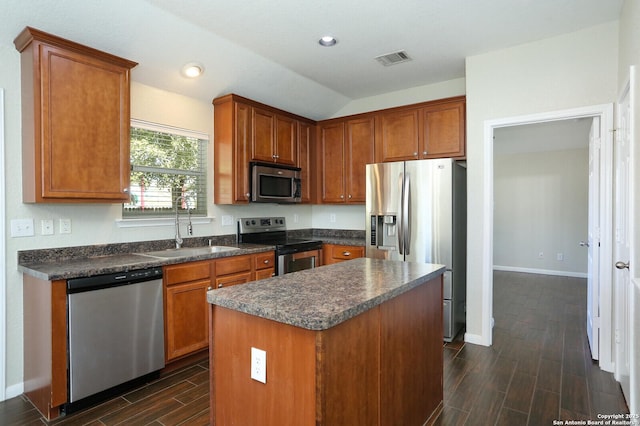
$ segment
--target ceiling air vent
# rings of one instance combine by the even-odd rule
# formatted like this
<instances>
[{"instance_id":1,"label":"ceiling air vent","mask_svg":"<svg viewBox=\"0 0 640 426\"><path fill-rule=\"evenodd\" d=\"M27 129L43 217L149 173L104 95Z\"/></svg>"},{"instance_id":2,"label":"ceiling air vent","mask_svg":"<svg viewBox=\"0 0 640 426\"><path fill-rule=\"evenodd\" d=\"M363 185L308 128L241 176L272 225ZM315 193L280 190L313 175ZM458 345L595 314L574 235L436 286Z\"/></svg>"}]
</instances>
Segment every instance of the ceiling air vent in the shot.
<instances>
[{"instance_id":1,"label":"ceiling air vent","mask_svg":"<svg viewBox=\"0 0 640 426\"><path fill-rule=\"evenodd\" d=\"M403 50L398 51L376 57L375 59L383 65L388 66L398 64L404 62L410 61L413 59Z\"/></svg>"}]
</instances>

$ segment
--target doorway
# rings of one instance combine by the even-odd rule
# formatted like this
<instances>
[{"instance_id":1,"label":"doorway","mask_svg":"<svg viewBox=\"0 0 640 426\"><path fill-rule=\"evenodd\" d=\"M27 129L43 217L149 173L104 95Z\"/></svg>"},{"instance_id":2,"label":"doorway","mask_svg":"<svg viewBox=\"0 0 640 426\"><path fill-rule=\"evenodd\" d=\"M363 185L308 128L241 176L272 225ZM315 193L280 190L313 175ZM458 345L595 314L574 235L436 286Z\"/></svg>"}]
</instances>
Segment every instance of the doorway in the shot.
<instances>
[{"instance_id":1,"label":"doorway","mask_svg":"<svg viewBox=\"0 0 640 426\"><path fill-rule=\"evenodd\" d=\"M483 265L483 279L482 283L483 299L483 335L492 336L493 294L494 237L494 204L495 200L494 181L495 154L494 137L497 129L544 123L551 123L568 120L590 119L598 116L601 123L599 136L602 142L600 153L601 171L600 180L602 189L600 208L600 223L611 224L612 155L613 148L612 135L607 129L613 129L613 105L599 105L590 107L486 121L484 125L485 145L485 166L489 177L484 183L486 196L484 202L484 229L488 231L485 244L490 261ZM603 284L600 288L600 355L600 367L607 371L612 371L613 365L611 348L612 338L611 290L609 282L600 280ZM612 236L609 228L601 226L600 245L602 255L600 259L599 277L610 277L611 271ZM588 255L584 253L585 260Z\"/></svg>"}]
</instances>

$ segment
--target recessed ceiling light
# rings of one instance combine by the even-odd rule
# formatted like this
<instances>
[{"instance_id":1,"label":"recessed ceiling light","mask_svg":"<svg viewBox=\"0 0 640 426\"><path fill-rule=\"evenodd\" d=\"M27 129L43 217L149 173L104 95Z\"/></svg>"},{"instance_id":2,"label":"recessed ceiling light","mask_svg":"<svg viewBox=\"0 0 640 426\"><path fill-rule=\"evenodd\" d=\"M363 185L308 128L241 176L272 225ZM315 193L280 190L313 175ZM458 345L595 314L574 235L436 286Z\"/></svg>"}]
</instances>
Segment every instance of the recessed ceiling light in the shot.
<instances>
[{"instance_id":1,"label":"recessed ceiling light","mask_svg":"<svg viewBox=\"0 0 640 426\"><path fill-rule=\"evenodd\" d=\"M201 63L192 62L183 66L182 70L182 74L187 77L191 78L195 78L199 76L204 73L204 67Z\"/></svg>"},{"instance_id":2,"label":"recessed ceiling light","mask_svg":"<svg viewBox=\"0 0 640 426\"><path fill-rule=\"evenodd\" d=\"M320 38L319 43L322 46L328 47L333 46L337 44L337 40L335 37L326 35Z\"/></svg>"}]
</instances>

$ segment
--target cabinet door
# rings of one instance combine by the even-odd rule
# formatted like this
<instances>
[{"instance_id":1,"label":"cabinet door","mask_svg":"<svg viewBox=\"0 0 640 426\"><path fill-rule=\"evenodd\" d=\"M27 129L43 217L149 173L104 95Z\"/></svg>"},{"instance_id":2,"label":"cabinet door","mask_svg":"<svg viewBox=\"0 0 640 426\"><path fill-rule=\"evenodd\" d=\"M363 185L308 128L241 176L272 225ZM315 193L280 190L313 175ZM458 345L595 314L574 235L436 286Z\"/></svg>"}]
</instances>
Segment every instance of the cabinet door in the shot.
<instances>
[{"instance_id":1,"label":"cabinet door","mask_svg":"<svg viewBox=\"0 0 640 426\"><path fill-rule=\"evenodd\" d=\"M365 119L351 120L347 121L346 126L347 141L346 142L347 175L345 181L348 203L364 203L366 200L366 165L374 162L374 135L375 129L373 116Z\"/></svg>"},{"instance_id":2,"label":"cabinet door","mask_svg":"<svg viewBox=\"0 0 640 426\"><path fill-rule=\"evenodd\" d=\"M36 150L42 149L41 158L35 164L41 179L31 177L28 181L42 186L39 194L36 188L35 199L25 201L77 199L122 202L128 200L129 172L129 70L75 52L44 45L40 49L41 60L38 75L42 78L41 85L36 91L41 90L40 114L42 130L35 138L42 138L42 142L36 142Z\"/></svg>"},{"instance_id":3,"label":"cabinet door","mask_svg":"<svg viewBox=\"0 0 640 426\"><path fill-rule=\"evenodd\" d=\"M165 291L166 315L165 320L166 326L165 330L166 338L166 360L169 361L208 347L208 328L207 324L208 312L208 304L206 300L206 292L211 283L209 279L192 282L168 286Z\"/></svg>"},{"instance_id":4,"label":"cabinet door","mask_svg":"<svg viewBox=\"0 0 640 426\"><path fill-rule=\"evenodd\" d=\"M280 115L276 115L275 157L275 161L280 164L284 164L294 166L297 164L297 142L297 121L288 117Z\"/></svg>"},{"instance_id":5,"label":"cabinet door","mask_svg":"<svg viewBox=\"0 0 640 426\"><path fill-rule=\"evenodd\" d=\"M275 114L269 111L255 107L252 107L252 128L253 132L252 149L252 159L258 161L271 162L275 161L274 145L275 123Z\"/></svg>"},{"instance_id":6,"label":"cabinet door","mask_svg":"<svg viewBox=\"0 0 640 426\"><path fill-rule=\"evenodd\" d=\"M251 152L252 128L251 107L245 104L235 102L234 104L235 112L235 126L233 130L234 133L236 158L235 171L235 180L232 174L229 178L234 187L234 202L248 202L250 195L250 183L249 185L250 175L249 164ZM226 157L231 158L232 152Z\"/></svg>"},{"instance_id":7,"label":"cabinet door","mask_svg":"<svg viewBox=\"0 0 640 426\"><path fill-rule=\"evenodd\" d=\"M261 253L254 255L254 268L256 271L264 269L271 269L275 267L275 253L272 251L269 252Z\"/></svg>"},{"instance_id":8,"label":"cabinet door","mask_svg":"<svg viewBox=\"0 0 640 426\"><path fill-rule=\"evenodd\" d=\"M423 149L421 153L421 158L432 158L465 157L465 103L461 101L426 107L423 110Z\"/></svg>"},{"instance_id":9,"label":"cabinet door","mask_svg":"<svg viewBox=\"0 0 640 426\"><path fill-rule=\"evenodd\" d=\"M311 146L314 127L306 123L298 122L298 132L297 130L298 140L297 146L298 152L298 162L297 166L301 168L301 182L302 186L301 199L302 203L310 203L312 198L312 185L313 185L311 177L313 175L311 170L312 164Z\"/></svg>"},{"instance_id":10,"label":"cabinet door","mask_svg":"<svg viewBox=\"0 0 640 426\"><path fill-rule=\"evenodd\" d=\"M344 143L344 123L338 123L328 124L320 127L321 161L322 197L321 201L327 203L345 203L345 188L344 184L345 176L344 168L345 160L345 156L343 147Z\"/></svg>"},{"instance_id":11,"label":"cabinet door","mask_svg":"<svg viewBox=\"0 0 640 426\"><path fill-rule=\"evenodd\" d=\"M253 280L251 271L234 274L221 276L216 276L214 283L215 288L220 288L227 287L235 285L247 283Z\"/></svg>"},{"instance_id":12,"label":"cabinet door","mask_svg":"<svg viewBox=\"0 0 640 426\"><path fill-rule=\"evenodd\" d=\"M376 156L378 162L388 162L418 159L419 149L419 109L404 110L382 113L376 117Z\"/></svg>"}]
</instances>

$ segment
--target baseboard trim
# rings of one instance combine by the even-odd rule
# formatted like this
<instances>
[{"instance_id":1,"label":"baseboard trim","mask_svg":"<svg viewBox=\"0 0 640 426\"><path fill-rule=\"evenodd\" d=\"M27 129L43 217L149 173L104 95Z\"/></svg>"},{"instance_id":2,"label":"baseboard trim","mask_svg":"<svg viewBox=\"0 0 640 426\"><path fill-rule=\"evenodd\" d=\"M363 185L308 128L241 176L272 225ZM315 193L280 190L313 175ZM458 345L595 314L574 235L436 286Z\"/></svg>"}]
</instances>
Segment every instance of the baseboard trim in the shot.
<instances>
[{"instance_id":1,"label":"baseboard trim","mask_svg":"<svg viewBox=\"0 0 640 426\"><path fill-rule=\"evenodd\" d=\"M464 338L465 342L468 343L485 346L491 346L488 344L483 341L483 337L480 335L475 334L465 333Z\"/></svg>"},{"instance_id":2,"label":"baseboard trim","mask_svg":"<svg viewBox=\"0 0 640 426\"><path fill-rule=\"evenodd\" d=\"M579 272L561 271L540 269L530 268L525 268L509 266L494 265L493 269L497 271L516 272L536 274L546 275L561 276L580 278L587 278L587 273Z\"/></svg>"},{"instance_id":3,"label":"baseboard trim","mask_svg":"<svg viewBox=\"0 0 640 426\"><path fill-rule=\"evenodd\" d=\"M16 397L24 393L24 385L21 381L20 383L6 387L5 394L6 400Z\"/></svg>"}]
</instances>

